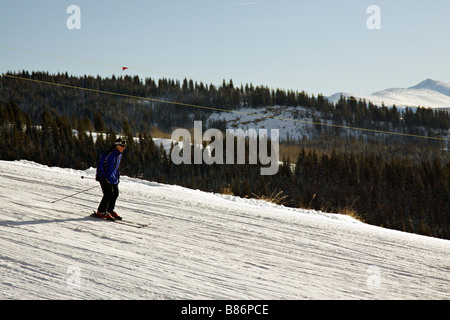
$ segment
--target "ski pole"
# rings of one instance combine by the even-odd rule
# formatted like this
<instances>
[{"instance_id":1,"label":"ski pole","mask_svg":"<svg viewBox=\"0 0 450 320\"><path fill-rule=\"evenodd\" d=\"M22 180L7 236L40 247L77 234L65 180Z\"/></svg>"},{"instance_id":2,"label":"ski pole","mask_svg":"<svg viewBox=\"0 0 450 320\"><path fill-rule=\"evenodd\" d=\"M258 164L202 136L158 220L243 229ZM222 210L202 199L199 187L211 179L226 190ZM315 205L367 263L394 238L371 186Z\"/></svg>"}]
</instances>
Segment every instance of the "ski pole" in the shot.
<instances>
[{"instance_id":1,"label":"ski pole","mask_svg":"<svg viewBox=\"0 0 450 320\"><path fill-rule=\"evenodd\" d=\"M91 177L81 176L81 179L90 179L95 180L95 178Z\"/></svg>"},{"instance_id":2,"label":"ski pole","mask_svg":"<svg viewBox=\"0 0 450 320\"><path fill-rule=\"evenodd\" d=\"M96 186L89 188L88 189L77 192L71 195L66 196L62 198L52 201L51 203L55 203L56 202L67 198L72 197L78 194L86 192L92 189L97 187L97 184Z\"/></svg>"}]
</instances>

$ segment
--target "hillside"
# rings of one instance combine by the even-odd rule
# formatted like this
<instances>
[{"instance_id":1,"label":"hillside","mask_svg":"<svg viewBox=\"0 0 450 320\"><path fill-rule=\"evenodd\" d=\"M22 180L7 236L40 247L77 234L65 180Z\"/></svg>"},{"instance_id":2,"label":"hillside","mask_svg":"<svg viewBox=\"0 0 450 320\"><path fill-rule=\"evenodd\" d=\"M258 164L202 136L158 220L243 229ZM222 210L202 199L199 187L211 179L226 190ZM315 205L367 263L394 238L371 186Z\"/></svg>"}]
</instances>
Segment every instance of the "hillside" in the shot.
<instances>
[{"instance_id":1,"label":"hillside","mask_svg":"<svg viewBox=\"0 0 450 320\"><path fill-rule=\"evenodd\" d=\"M366 103L349 99L340 99L341 93L337 94L328 100L322 95L315 96L304 92L278 89L270 89L266 86L254 86L250 84L235 86L231 80L218 86L186 79L182 82L172 79L156 79L147 78L143 80L136 76L104 78L88 76L76 77L66 74L50 74L46 72L24 72L5 74L0 77L0 104L15 104L24 112L28 113L32 122L42 121L42 115L45 110L53 115L66 116L73 122L77 121L81 123L100 119L102 131L109 128L115 131L123 130L124 122L135 132L150 131L155 125L164 132L171 132L176 128L192 128L194 120L202 121L207 128L216 128L223 131L231 127L252 127L279 128L281 140L288 140L292 137L299 139L318 140L325 133L337 137L344 136L359 137L363 134L363 138L377 141L386 137L393 141L403 137L409 143L408 134L435 137L448 136L449 122L448 112L424 109L404 110L395 108L381 108L381 101L366 98ZM421 88L409 89L419 92L426 91L429 97L436 97L440 95L450 100L445 94L445 84L432 81L423 83ZM406 102L390 101L386 95L382 99L388 107L395 103L399 106L403 103L417 107L422 102L416 95L407 93L404 97L410 99ZM394 135L382 136L370 134L372 130L377 130L398 133ZM346 126L357 128L349 131ZM368 99L380 106L372 105ZM361 96L354 95L358 100Z\"/></svg>"},{"instance_id":2,"label":"hillside","mask_svg":"<svg viewBox=\"0 0 450 320\"><path fill-rule=\"evenodd\" d=\"M0 237L2 244L0 264L0 299L283 299L449 299L450 275L450 241L385 229L364 224L346 216L282 207L260 201L210 193L135 179L122 177L117 209L126 219L152 223L149 227L141 229L86 217L97 206L101 193L99 188L53 203L53 201L94 186L96 181L79 179L81 175L93 177L94 169L80 171L48 167L25 161L0 161L0 180L1 200Z\"/></svg>"}]
</instances>

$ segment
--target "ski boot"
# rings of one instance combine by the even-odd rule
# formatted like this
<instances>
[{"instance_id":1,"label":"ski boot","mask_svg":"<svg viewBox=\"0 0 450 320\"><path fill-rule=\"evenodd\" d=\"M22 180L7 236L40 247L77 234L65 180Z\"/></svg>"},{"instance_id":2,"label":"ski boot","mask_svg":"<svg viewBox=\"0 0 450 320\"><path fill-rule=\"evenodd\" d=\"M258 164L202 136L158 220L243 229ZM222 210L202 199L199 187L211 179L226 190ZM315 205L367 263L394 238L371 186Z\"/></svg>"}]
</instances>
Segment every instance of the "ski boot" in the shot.
<instances>
[{"instance_id":1,"label":"ski boot","mask_svg":"<svg viewBox=\"0 0 450 320\"><path fill-rule=\"evenodd\" d=\"M102 212L97 211L97 214L96 214L98 218L100 218L113 221L115 220L111 214L107 212L100 213Z\"/></svg>"},{"instance_id":2,"label":"ski boot","mask_svg":"<svg viewBox=\"0 0 450 320\"><path fill-rule=\"evenodd\" d=\"M111 211L110 213L109 211L109 215L111 215L114 219L118 220L122 220L122 216L121 218L115 211Z\"/></svg>"}]
</instances>

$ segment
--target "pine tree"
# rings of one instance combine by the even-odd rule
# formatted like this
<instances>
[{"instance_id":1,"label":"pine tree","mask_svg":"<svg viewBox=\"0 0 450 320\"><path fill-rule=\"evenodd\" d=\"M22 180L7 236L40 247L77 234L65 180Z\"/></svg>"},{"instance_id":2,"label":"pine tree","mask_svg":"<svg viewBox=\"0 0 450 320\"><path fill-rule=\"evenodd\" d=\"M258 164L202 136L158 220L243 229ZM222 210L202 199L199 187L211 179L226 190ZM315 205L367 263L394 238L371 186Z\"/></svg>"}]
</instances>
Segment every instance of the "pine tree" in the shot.
<instances>
[{"instance_id":1,"label":"pine tree","mask_svg":"<svg viewBox=\"0 0 450 320\"><path fill-rule=\"evenodd\" d=\"M100 113L96 112L94 115L94 130L98 133L103 133L106 131L106 127L104 123L103 119Z\"/></svg>"}]
</instances>

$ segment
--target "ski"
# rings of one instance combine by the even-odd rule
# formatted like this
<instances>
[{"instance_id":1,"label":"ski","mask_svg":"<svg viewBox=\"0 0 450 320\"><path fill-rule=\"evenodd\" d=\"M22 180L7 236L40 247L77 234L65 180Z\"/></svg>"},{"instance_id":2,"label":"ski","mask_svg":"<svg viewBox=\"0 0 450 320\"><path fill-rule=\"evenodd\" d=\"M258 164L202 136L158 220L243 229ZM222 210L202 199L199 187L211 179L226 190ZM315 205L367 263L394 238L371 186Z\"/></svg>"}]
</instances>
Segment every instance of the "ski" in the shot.
<instances>
[{"instance_id":1,"label":"ski","mask_svg":"<svg viewBox=\"0 0 450 320\"><path fill-rule=\"evenodd\" d=\"M150 225L150 223L146 224L143 224L132 221L126 220L119 220L115 219L113 220L105 219L98 217L95 210L94 210L90 217L96 218L102 220L109 221L117 223L134 227L138 228L142 228L146 227Z\"/></svg>"}]
</instances>

